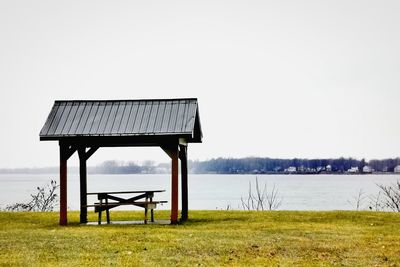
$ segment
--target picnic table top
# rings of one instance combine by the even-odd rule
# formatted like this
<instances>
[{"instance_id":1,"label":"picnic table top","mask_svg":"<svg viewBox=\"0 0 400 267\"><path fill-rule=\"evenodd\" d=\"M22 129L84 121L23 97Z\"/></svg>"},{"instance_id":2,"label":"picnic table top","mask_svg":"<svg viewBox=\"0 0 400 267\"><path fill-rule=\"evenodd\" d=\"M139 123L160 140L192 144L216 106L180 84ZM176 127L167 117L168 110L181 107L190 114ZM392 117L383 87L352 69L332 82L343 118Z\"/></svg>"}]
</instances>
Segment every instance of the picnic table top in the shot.
<instances>
[{"instance_id":1,"label":"picnic table top","mask_svg":"<svg viewBox=\"0 0 400 267\"><path fill-rule=\"evenodd\" d=\"M124 203L118 202L98 203L91 204L89 205L84 205L87 207L93 207L110 206L119 206L136 205L153 204L161 204L168 203L168 201L135 201L133 202L128 202Z\"/></svg>"},{"instance_id":2,"label":"picnic table top","mask_svg":"<svg viewBox=\"0 0 400 267\"><path fill-rule=\"evenodd\" d=\"M154 193L165 192L165 190L142 190L140 191L124 191L106 192L93 192L87 193L87 195L91 195L108 194L130 194L147 193Z\"/></svg>"}]
</instances>

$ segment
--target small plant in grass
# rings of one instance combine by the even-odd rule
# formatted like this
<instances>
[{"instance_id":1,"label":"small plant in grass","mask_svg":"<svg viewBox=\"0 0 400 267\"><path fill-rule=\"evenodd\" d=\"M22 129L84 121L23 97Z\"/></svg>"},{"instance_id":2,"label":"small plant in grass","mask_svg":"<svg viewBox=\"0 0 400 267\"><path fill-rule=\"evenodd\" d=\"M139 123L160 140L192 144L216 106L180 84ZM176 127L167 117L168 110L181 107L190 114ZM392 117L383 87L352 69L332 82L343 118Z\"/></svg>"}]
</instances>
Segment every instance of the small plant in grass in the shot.
<instances>
[{"instance_id":1,"label":"small plant in grass","mask_svg":"<svg viewBox=\"0 0 400 267\"><path fill-rule=\"evenodd\" d=\"M31 194L31 200L27 203L16 203L6 206L6 210L11 211L53 211L58 199L58 194L57 196L56 191L59 186L55 180L51 180L50 184L42 187L36 187L37 191L36 194Z\"/></svg>"},{"instance_id":2,"label":"small plant in grass","mask_svg":"<svg viewBox=\"0 0 400 267\"><path fill-rule=\"evenodd\" d=\"M252 185L249 181L249 187L247 199L241 198L242 206L244 210L254 210L258 211L269 210L274 210L279 208L282 203L282 199L279 196L275 183L270 190L267 186L267 182L264 185L262 190L259 184L258 179L256 176L255 185L255 191L253 194Z\"/></svg>"}]
</instances>

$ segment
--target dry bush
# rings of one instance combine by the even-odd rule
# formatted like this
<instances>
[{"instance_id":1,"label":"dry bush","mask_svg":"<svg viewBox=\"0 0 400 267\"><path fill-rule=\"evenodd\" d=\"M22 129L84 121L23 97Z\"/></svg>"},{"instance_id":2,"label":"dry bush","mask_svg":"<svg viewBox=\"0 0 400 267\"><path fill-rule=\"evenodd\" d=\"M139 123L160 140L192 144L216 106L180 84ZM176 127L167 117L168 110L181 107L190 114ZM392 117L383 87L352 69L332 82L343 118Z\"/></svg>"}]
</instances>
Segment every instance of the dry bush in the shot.
<instances>
[{"instance_id":1,"label":"dry bush","mask_svg":"<svg viewBox=\"0 0 400 267\"><path fill-rule=\"evenodd\" d=\"M265 183L262 191L256 176L255 185L255 192L253 193L251 180L249 183L249 187L247 199L243 199L241 196L241 200L242 206L244 210L254 210L258 211L269 210L274 210L279 208L282 203L282 199L279 197L278 190L274 183L271 189L272 190L268 190L267 183Z\"/></svg>"},{"instance_id":2,"label":"dry bush","mask_svg":"<svg viewBox=\"0 0 400 267\"><path fill-rule=\"evenodd\" d=\"M50 184L43 187L37 187L37 194L31 194L31 201L27 203L16 203L6 206L6 210L11 211L52 211L56 205L58 198L56 191L59 186L55 180L51 180Z\"/></svg>"},{"instance_id":3,"label":"dry bush","mask_svg":"<svg viewBox=\"0 0 400 267\"><path fill-rule=\"evenodd\" d=\"M397 181L397 182L391 185L386 185L380 184L376 185L380 188L380 193L382 196L382 198L380 202L382 206L393 211L400 212L400 180Z\"/></svg>"}]
</instances>

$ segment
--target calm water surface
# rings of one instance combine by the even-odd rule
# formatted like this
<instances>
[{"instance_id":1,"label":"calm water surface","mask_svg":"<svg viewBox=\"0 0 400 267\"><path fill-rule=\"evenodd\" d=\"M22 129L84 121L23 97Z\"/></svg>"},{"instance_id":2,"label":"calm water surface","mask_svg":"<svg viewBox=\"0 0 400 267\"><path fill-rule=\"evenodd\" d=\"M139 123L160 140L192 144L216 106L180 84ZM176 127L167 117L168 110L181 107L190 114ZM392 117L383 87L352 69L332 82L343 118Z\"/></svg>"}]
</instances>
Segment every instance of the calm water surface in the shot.
<instances>
[{"instance_id":1,"label":"calm water surface","mask_svg":"<svg viewBox=\"0 0 400 267\"><path fill-rule=\"evenodd\" d=\"M361 189L365 196L377 194L379 190L376 184L390 184L400 179L400 175L257 175L259 184L271 188L274 184L282 201L281 210L348 210L355 209L354 200ZM229 205L230 209L242 209L241 198L247 198L250 183L255 184L256 175L198 175L190 174L189 179L189 209L226 209ZM98 175L88 174L88 192L107 191L125 191L155 189L166 189L165 193L157 194L156 199L170 201L170 176L165 174L159 175L139 175L135 174L123 175ZM52 178L58 181L58 174L0 174L0 208L5 208L6 204L29 201L31 193L35 193L36 186L43 186L49 183ZM79 176L75 174L68 174L68 207L72 210L79 210ZM169 203L163 205L161 209L170 209ZM92 203L97 200L92 197L87 202ZM364 200L364 208L368 208L368 201Z\"/></svg>"}]
</instances>

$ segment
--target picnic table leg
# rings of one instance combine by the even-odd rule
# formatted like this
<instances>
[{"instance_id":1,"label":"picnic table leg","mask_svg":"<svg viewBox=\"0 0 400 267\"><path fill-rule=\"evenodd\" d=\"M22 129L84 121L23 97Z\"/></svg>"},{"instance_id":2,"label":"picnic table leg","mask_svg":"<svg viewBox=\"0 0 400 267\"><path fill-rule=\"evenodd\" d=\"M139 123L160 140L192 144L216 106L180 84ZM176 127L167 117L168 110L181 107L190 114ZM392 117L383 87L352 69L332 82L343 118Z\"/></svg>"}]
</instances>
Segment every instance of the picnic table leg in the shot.
<instances>
[{"instance_id":1,"label":"picnic table leg","mask_svg":"<svg viewBox=\"0 0 400 267\"><path fill-rule=\"evenodd\" d=\"M106 208L107 206L106 210L107 224L110 224L110 218L108 204L108 199L106 198L105 202L106 200Z\"/></svg>"},{"instance_id":2,"label":"picnic table leg","mask_svg":"<svg viewBox=\"0 0 400 267\"><path fill-rule=\"evenodd\" d=\"M100 204L98 218L98 225L101 225L102 209L102 201L104 200L100 199Z\"/></svg>"},{"instance_id":3,"label":"picnic table leg","mask_svg":"<svg viewBox=\"0 0 400 267\"><path fill-rule=\"evenodd\" d=\"M154 211L152 207L150 211L151 213L151 222L154 222ZM153 198L150 198L150 202L154 201L153 200Z\"/></svg>"},{"instance_id":4,"label":"picnic table leg","mask_svg":"<svg viewBox=\"0 0 400 267\"><path fill-rule=\"evenodd\" d=\"M106 210L107 224L110 224L110 218L109 209L107 208Z\"/></svg>"},{"instance_id":5,"label":"picnic table leg","mask_svg":"<svg viewBox=\"0 0 400 267\"><path fill-rule=\"evenodd\" d=\"M148 209L146 204L145 207L145 211L144 224L147 224L147 217Z\"/></svg>"},{"instance_id":6,"label":"picnic table leg","mask_svg":"<svg viewBox=\"0 0 400 267\"><path fill-rule=\"evenodd\" d=\"M98 215L98 225L101 225L101 210L100 208Z\"/></svg>"}]
</instances>

